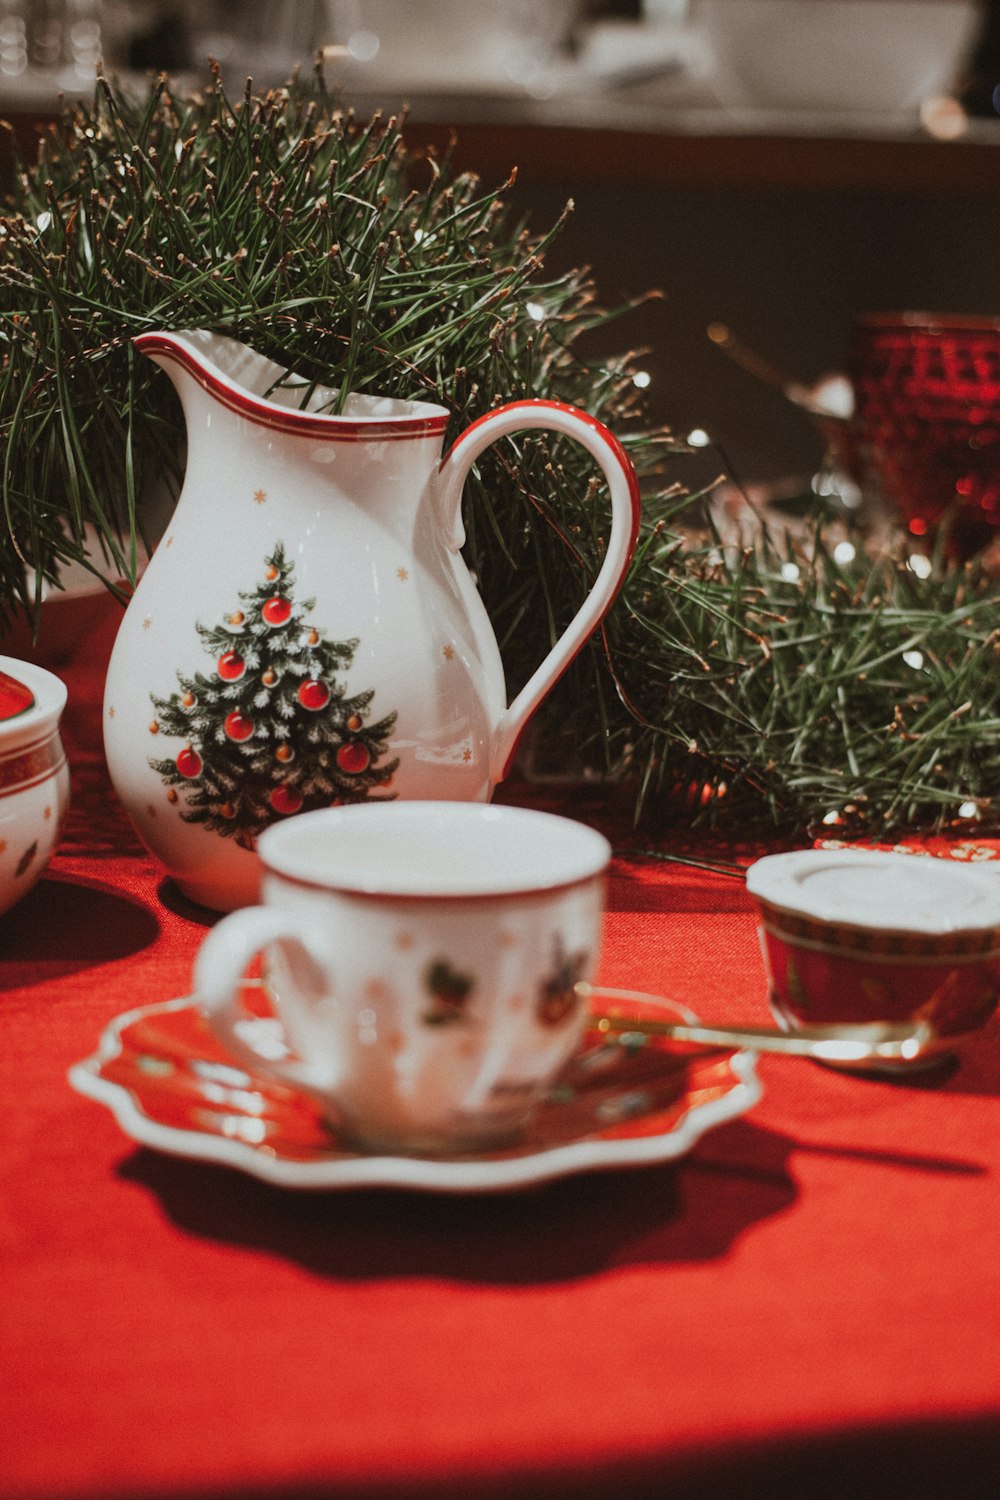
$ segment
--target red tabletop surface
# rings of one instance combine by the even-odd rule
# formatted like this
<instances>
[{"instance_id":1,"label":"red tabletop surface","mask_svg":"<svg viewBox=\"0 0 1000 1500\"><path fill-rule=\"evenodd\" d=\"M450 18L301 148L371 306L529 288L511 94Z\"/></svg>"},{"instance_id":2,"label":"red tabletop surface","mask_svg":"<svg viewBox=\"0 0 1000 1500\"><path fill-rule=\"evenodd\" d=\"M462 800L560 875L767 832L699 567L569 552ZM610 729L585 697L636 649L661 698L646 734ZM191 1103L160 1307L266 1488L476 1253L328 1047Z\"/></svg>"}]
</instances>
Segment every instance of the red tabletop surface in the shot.
<instances>
[{"instance_id":1,"label":"red tabletop surface","mask_svg":"<svg viewBox=\"0 0 1000 1500\"><path fill-rule=\"evenodd\" d=\"M133 1005L189 993L194 955L210 920L175 893L133 837L107 783L99 748L101 657L108 621L54 663L72 693L64 726L73 766L73 809L61 849L38 887L0 921L2 1164L0 1168L0 1494L20 1500L112 1500L116 1497L707 1496L725 1485L734 1496L992 1495L1000 1481L1000 1020L993 1018L957 1070L892 1082L844 1075L801 1060L761 1058L762 1099L748 1114L711 1132L679 1163L589 1173L514 1192L462 1196L385 1189L314 1193L280 1190L226 1167L164 1156L128 1140L107 1110L68 1087L67 1068L92 1052L107 1022ZM765 984L752 907L740 880L678 864L615 859L600 981L674 996L708 1019L767 1021Z\"/></svg>"}]
</instances>

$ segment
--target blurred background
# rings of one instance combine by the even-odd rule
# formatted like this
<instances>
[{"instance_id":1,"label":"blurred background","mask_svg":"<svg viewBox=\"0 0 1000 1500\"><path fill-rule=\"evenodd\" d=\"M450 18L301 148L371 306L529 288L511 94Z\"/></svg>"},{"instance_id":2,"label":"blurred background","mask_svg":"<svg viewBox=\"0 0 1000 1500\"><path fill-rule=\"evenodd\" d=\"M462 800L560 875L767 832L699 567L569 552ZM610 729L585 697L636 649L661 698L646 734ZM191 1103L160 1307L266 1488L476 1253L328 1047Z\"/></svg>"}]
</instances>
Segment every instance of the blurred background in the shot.
<instances>
[{"instance_id":1,"label":"blurred background","mask_svg":"<svg viewBox=\"0 0 1000 1500\"><path fill-rule=\"evenodd\" d=\"M827 380L847 366L853 329L863 315L898 310L1000 317L1000 5L983 0L130 0L0 0L0 115L13 122L23 150L56 110L59 94L88 94L98 59L124 79L165 69L181 87L204 79L209 57L219 60L230 90L240 93L247 74L263 89L322 52L327 79L358 112L409 106L411 144L443 143L457 130L456 161L498 185L516 165L515 207L542 231L572 197L576 209L550 255L551 268L588 264L609 306L657 288L663 295L614 325L613 338L643 349L642 372L652 417L692 440L692 482L725 470L776 493L807 483L821 465L827 442L813 407L844 398L844 388Z\"/></svg>"}]
</instances>

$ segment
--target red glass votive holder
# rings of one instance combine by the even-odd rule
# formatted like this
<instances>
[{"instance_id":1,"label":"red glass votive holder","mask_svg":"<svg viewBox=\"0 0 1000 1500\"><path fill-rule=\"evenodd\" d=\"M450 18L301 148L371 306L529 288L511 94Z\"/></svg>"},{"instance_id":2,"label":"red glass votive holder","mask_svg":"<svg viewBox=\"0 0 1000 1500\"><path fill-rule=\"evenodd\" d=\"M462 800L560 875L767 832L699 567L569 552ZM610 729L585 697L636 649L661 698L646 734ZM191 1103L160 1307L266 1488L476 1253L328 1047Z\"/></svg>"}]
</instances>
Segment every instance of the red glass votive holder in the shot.
<instances>
[{"instance_id":1,"label":"red glass votive holder","mask_svg":"<svg viewBox=\"0 0 1000 1500\"><path fill-rule=\"evenodd\" d=\"M860 319L854 327L848 366L855 391L855 431L866 474L915 539L932 539L947 519L949 551L965 559L990 543L1000 528L1000 318L901 312L875 315Z\"/></svg>"}]
</instances>

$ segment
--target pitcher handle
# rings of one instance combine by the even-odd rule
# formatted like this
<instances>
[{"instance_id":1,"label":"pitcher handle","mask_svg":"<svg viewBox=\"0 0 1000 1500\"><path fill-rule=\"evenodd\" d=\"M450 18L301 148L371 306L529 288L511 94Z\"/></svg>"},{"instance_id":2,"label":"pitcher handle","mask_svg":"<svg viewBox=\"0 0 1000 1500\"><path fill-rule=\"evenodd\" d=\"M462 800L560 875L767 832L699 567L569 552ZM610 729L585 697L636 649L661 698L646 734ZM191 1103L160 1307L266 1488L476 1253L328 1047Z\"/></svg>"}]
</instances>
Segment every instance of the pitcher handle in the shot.
<instances>
[{"instance_id":1,"label":"pitcher handle","mask_svg":"<svg viewBox=\"0 0 1000 1500\"><path fill-rule=\"evenodd\" d=\"M564 671L605 616L623 582L635 549L640 519L640 498L636 473L621 444L603 424L578 408L553 400L527 399L504 405L474 422L460 435L442 461L441 517L449 547L456 551L465 543L460 507L465 479L476 458L498 438L518 431L541 428L556 431L577 440L597 461L609 486L611 502L611 530L603 562L589 594L572 621L503 714L497 727L493 767L499 781L509 770L519 738L531 714Z\"/></svg>"}]
</instances>

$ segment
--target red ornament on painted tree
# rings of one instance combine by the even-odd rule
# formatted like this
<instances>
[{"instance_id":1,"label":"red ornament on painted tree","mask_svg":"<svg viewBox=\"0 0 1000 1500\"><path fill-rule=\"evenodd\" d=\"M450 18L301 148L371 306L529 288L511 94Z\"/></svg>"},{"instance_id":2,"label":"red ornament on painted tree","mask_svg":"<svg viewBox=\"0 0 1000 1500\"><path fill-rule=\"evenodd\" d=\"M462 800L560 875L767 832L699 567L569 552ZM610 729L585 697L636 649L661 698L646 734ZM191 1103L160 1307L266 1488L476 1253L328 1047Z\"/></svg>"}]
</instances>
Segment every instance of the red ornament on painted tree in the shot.
<instances>
[{"instance_id":1,"label":"red ornament on painted tree","mask_svg":"<svg viewBox=\"0 0 1000 1500\"><path fill-rule=\"evenodd\" d=\"M180 751L176 759L176 768L181 775L188 779L196 778L201 772L203 763L199 755L192 747L188 746Z\"/></svg>"},{"instance_id":2,"label":"red ornament on painted tree","mask_svg":"<svg viewBox=\"0 0 1000 1500\"><path fill-rule=\"evenodd\" d=\"M309 711L318 711L325 707L330 699L330 690L324 681L316 679L307 679L300 684L297 694L299 703Z\"/></svg>"},{"instance_id":3,"label":"red ornament on painted tree","mask_svg":"<svg viewBox=\"0 0 1000 1500\"><path fill-rule=\"evenodd\" d=\"M224 732L229 739L236 742L243 742L250 738L254 731L254 724L251 719L238 711L234 711L226 716L223 725Z\"/></svg>"},{"instance_id":4,"label":"red ornament on painted tree","mask_svg":"<svg viewBox=\"0 0 1000 1500\"><path fill-rule=\"evenodd\" d=\"M234 651L227 651L219 659L217 663L217 672L219 677L226 681L236 681L245 673L245 663L242 657Z\"/></svg>"},{"instance_id":5,"label":"red ornament on painted tree","mask_svg":"<svg viewBox=\"0 0 1000 1500\"><path fill-rule=\"evenodd\" d=\"M261 611L262 618L269 626L279 626L285 624L291 616L292 608L290 600L277 594L268 599L263 605Z\"/></svg>"},{"instance_id":6,"label":"red ornament on painted tree","mask_svg":"<svg viewBox=\"0 0 1000 1500\"><path fill-rule=\"evenodd\" d=\"M358 741L347 741L339 748L336 758L339 768L347 774L359 774L365 771L370 764L370 755L365 745Z\"/></svg>"},{"instance_id":7,"label":"red ornament on painted tree","mask_svg":"<svg viewBox=\"0 0 1000 1500\"><path fill-rule=\"evenodd\" d=\"M303 799L302 794L296 787L287 785L279 785L270 793L269 802L274 811L281 815L290 815L298 812L302 805Z\"/></svg>"}]
</instances>

